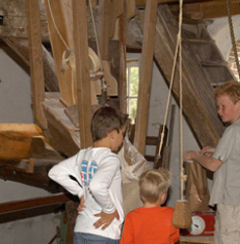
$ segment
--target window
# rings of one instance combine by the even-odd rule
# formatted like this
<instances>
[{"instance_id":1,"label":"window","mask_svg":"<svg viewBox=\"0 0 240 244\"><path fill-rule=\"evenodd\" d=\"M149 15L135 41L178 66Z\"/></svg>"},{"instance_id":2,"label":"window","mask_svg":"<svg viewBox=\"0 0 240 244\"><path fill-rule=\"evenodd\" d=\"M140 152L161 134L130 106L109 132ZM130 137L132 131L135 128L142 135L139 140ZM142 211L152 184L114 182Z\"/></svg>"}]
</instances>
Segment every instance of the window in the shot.
<instances>
[{"instance_id":1,"label":"window","mask_svg":"<svg viewBox=\"0 0 240 244\"><path fill-rule=\"evenodd\" d=\"M136 114L137 110L138 90L139 90L139 60L137 59L131 59L127 60L127 67L126 74L127 80L126 78L127 84L126 94L127 104L127 112L133 123L135 123Z\"/></svg>"}]
</instances>

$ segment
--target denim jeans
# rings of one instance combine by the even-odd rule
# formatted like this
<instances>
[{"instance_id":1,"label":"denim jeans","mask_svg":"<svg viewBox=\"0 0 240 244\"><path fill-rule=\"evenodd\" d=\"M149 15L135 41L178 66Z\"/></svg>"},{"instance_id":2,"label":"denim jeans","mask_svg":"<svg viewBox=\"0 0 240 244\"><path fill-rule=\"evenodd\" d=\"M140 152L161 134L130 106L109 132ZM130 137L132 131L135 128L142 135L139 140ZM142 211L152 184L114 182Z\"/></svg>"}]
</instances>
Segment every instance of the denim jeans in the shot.
<instances>
[{"instance_id":1,"label":"denim jeans","mask_svg":"<svg viewBox=\"0 0 240 244\"><path fill-rule=\"evenodd\" d=\"M74 232L74 239L73 244L119 244L119 240L117 240L111 239L96 235L83 233L78 232Z\"/></svg>"}]
</instances>

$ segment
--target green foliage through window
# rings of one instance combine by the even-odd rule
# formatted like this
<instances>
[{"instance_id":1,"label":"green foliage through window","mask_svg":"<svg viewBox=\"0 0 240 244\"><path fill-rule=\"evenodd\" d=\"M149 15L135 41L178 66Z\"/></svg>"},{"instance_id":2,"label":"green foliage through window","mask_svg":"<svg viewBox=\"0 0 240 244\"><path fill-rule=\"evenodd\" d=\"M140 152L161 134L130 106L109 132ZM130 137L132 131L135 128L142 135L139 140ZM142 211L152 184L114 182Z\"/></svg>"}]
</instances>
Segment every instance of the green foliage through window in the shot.
<instances>
[{"instance_id":1,"label":"green foliage through window","mask_svg":"<svg viewBox=\"0 0 240 244\"><path fill-rule=\"evenodd\" d=\"M136 114L137 110L138 88L139 90L139 69L138 62L134 61L134 62L129 61L127 67L126 73L127 79L127 112L133 123L135 123Z\"/></svg>"}]
</instances>

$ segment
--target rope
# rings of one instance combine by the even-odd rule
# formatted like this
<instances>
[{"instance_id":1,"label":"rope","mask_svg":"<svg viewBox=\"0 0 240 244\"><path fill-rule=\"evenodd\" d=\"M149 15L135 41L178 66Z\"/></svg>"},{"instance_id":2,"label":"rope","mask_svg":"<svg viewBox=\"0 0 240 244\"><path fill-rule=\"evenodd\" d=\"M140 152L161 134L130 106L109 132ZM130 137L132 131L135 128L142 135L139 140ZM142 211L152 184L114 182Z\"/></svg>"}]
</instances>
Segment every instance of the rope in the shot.
<instances>
[{"instance_id":1,"label":"rope","mask_svg":"<svg viewBox=\"0 0 240 244\"><path fill-rule=\"evenodd\" d=\"M91 0L89 0L89 4L90 10L91 18L93 25L94 33L96 41L97 51L98 55L100 59L101 60L102 60L101 55L99 42L97 33L95 19L93 13L93 9Z\"/></svg>"},{"instance_id":2,"label":"rope","mask_svg":"<svg viewBox=\"0 0 240 244\"><path fill-rule=\"evenodd\" d=\"M240 67L238 58L238 54L236 44L235 37L234 33L232 20L231 13L230 0L226 0L226 4L228 17L229 26L231 38L233 49L234 53L235 61L237 68L239 77L240 79Z\"/></svg>"},{"instance_id":3,"label":"rope","mask_svg":"<svg viewBox=\"0 0 240 244\"><path fill-rule=\"evenodd\" d=\"M102 101L103 105L106 101L107 99L107 85L105 80L104 67L101 55L100 46L97 33L95 19L93 13L93 9L91 0L87 1L89 2L90 11L92 23L93 24L93 28L96 41L97 50L97 54L98 54L100 60L100 64L101 68L99 69L103 72L103 76L101 80L101 87L103 102Z\"/></svg>"},{"instance_id":4,"label":"rope","mask_svg":"<svg viewBox=\"0 0 240 244\"><path fill-rule=\"evenodd\" d=\"M48 0L48 5L51 18L53 22L54 27L61 40L66 48L67 49L71 50L70 49L70 48L67 43L64 39L58 28L54 18L54 16L52 12L51 3L50 5L50 0Z\"/></svg>"},{"instance_id":5,"label":"rope","mask_svg":"<svg viewBox=\"0 0 240 244\"><path fill-rule=\"evenodd\" d=\"M171 74L169 89L164 118L163 126L161 134L160 144L158 152L159 157L162 148L165 131L170 101L171 96L174 77L175 76L176 66L178 56L179 54L179 86L180 92L179 90L180 96L179 95L180 111L180 161L180 172L181 186L180 190L181 194L181 200L183 200L183 194L184 182L185 178L183 170L183 147L182 116L182 55L181 36L182 20L183 0L179 0L179 22L178 31L175 50L173 64Z\"/></svg>"},{"instance_id":6,"label":"rope","mask_svg":"<svg viewBox=\"0 0 240 244\"><path fill-rule=\"evenodd\" d=\"M180 113L179 121L180 133L180 174L181 184L180 188L181 200L183 200L184 182L185 178L184 178L183 159L183 122L182 124L183 119L182 110L183 106L182 79L182 44L181 40L182 24L182 8L183 0L180 0L179 5L179 38L178 36L179 40L179 90L180 96L179 94Z\"/></svg>"}]
</instances>

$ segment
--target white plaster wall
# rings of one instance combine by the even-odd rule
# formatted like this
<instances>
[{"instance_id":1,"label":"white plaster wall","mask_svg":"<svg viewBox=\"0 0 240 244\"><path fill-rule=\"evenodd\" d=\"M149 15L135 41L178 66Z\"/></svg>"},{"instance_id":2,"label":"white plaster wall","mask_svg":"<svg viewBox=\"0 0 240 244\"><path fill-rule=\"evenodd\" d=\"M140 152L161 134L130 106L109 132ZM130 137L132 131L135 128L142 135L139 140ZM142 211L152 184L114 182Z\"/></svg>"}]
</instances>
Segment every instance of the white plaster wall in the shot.
<instances>
[{"instance_id":1,"label":"white plaster wall","mask_svg":"<svg viewBox=\"0 0 240 244\"><path fill-rule=\"evenodd\" d=\"M150 102L148 129L148 135L157 135L158 133L160 124L163 124L166 105L168 93L168 88L165 82L156 65L154 63L153 67L152 80ZM170 193L167 205L173 206L176 200L180 199L180 181L179 177L180 171L180 164L179 160L180 156L179 123L179 110L178 105L176 105L175 121L173 133L173 141L172 150L170 158L170 169L172 176L172 184ZM218 18L210 21L207 28L212 38L215 42L219 49L225 59L227 59L232 46L232 44L229 29L228 18ZM200 149L188 125L183 118L183 151L192 150L198 150ZM234 32L236 40L240 38L240 16L233 16L232 21L233 19ZM127 58L128 57L135 58L139 58L141 54L128 54ZM147 148L147 152L153 153L153 148ZM173 97L171 99L171 104L176 104L176 103ZM209 180L209 188L211 189L212 182L213 181Z\"/></svg>"},{"instance_id":2,"label":"white plaster wall","mask_svg":"<svg viewBox=\"0 0 240 244\"><path fill-rule=\"evenodd\" d=\"M200 150L195 139L193 136L191 131L184 118L183 119L183 139L181 143L180 140L179 133L180 129L179 122L180 117L179 108L174 98L171 96L171 100L169 107L169 113L171 108L171 104L176 105L175 114L175 119L173 133L173 140L172 149L170 157L169 169L171 173L172 177L172 183L168 200L167 205L174 206L176 200L180 199L180 159L180 143L184 144L184 151L189 149L194 150ZM168 93L168 88L164 80L157 67L154 62L153 68L152 81L151 91L150 106L150 110L148 128L148 134L151 135L158 134L159 126L164 123L164 116L166 108ZM168 121L169 119L170 113L168 116Z\"/></svg>"},{"instance_id":3,"label":"white plaster wall","mask_svg":"<svg viewBox=\"0 0 240 244\"><path fill-rule=\"evenodd\" d=\"M33 123L33 118L31 106L31 92L30 79L29 75L16 64L4 51L0 49L0 123ZM56 228L60 223L60 218L59 214L48 214L46 215L39 216L21 220L0 224L0 236L1 238L0 243L5 244L23 244L30 243L39 244L48 243L56 233ZM18 200L22 200L50 195L47 191L34 187L10 181L6 181L0 180L0 202L5 202Z\"/></svg>"},{"instance_id":4,"label":"white plaster wall","mask_svg":"<svg viewBox=\"0 0 240 244\"><path fill-rule=\"evenodd\" d=\"M168 88L164 80L155 63L154 62L153 67L151 90L150 100L148 130L147 134L150 136L154 136L158 135L160 126L164 121L164 115L165 113L168 94ZM171 172L172 176L172 183L167 205L174 206L176 200L180 199L180 177L179 179L180 171L180 160L179 162L180 154L179 125L179 110L178 106L175 101L175 99L171 96L169 108L170 110L171 104L176 104L175 115L175 120L173 134L173 140L172 151L171 151L169 168ZM195 139L193 136L191 131L184 118L183 121L183 138L184 150L200 150ZM155 147L146 147L147 154L154 154ZM131 53L126 56L133 59L140 58L140 54L135 54Z\"/></svg>"},{"instance_id":5,"label":"white plaster wall","mask_svg":"<svg viewBox=\"0 0 240 244\"><path fill-rule=\"evenodd\" d=\"M211 20L212 23L208 25L207 29L211 36L215 41L215 42L222 54L226 61L228 57L232 46L232 44L229 26L228 20L227 16L222 18L218 18ZM235 40L238 40L240 37L240 15L237 15L232 17L233 27L234 32Z\"/></svg>"},{"instance_id":6,"label":"white plaster wall","mask_svg":"<svg viewBox=\"0 0 240 244\"><path fill-rule=\"evenodd\" d=\"M31 88L30 83L30 79L29 75L22 70L4 51L0 49L0 100L0 123L32 123L33 119L31 107L31 101L30 90Z\"/></svg>"}]
</instances>

